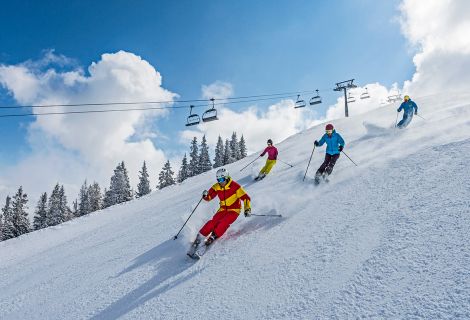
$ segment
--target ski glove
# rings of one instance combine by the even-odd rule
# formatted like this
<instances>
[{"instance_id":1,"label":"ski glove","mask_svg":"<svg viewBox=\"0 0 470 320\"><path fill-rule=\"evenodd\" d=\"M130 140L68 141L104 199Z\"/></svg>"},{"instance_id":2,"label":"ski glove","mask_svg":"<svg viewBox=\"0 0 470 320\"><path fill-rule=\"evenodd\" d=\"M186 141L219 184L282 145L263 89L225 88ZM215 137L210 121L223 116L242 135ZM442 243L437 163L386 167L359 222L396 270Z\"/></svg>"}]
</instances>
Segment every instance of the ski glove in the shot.
<instances>
[{"instance_id":1,"label":"ski glove","mask_svg":"<svg viewBox=\"0 0 470 320\"><path fill-rule=\"evenodd\" d=\"M206 198L208 195L208 191L206 190L204 190L202 194L203 198Z\"/></svg>"},{"instance_id":2,"label":"ski glove","mask_svg":"<svg viewBox=\"0 0 470 320\"><path fill-rule=\"evenodd\" d=\"M397 109L397 112L400 112L400 109Z\"/></svg>"},{"instance_id":3,"label":"ski glove","mask_svg":"<svg viewBox=\"0 0 470 320\"><path fill-rule=\"evenodd\" d=\"M343 147L341 144L338 148L341 153L342 151L344 147Z\"/></svg>"},{"instance_id":4,"label":"ski glove","mask_svg":"<svg viewBox=\"0 0 470 320\"><path fill-rule=\"evenodd\" d=\"M417 115L418 114L416 110L414 114Z\"/></svg>"},{"instance_id":5,"label":"ski glove","mask_svg":"<svg viewBox=\"0 0 470 320\"><path fill-rule=\"evenodd\" d=\"M250 217L251 215L251 208L248 208L244 210L244 213L245 217Z\"/></svg>"},{"instance_id":6,"label":"ski glove","mask_svg":"<svg viewBox=\"0 0 470 320\"><path fill-rule=\"evenodd\" d=\"M317 146L319 145L319 142L316 140L315 139L314 145Z\"/></svg>"}]
</instances>

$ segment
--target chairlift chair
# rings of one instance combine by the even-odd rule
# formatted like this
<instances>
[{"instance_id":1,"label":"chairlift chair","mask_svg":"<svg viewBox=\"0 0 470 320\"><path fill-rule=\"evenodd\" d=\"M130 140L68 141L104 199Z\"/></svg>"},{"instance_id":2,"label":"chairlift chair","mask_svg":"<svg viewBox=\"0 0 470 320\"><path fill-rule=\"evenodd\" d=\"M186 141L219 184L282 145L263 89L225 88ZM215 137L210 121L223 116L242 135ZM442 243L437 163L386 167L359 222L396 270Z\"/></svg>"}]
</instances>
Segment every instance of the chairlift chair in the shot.
<instances>
[{"instance_id":1,"label":"chairlift chair","mask_svg":"<svg viewBox=\"0 0 470 320\"><path fill-rule=\"evenodd\" d=\"M319 91L317 88L316 92L316 96L314 96L310 99L309 103L310 105L314 105L322 103L321 97L319 95Z\"/></svg>"},{"instance_id":2,"label":"chairlift chair","mask_svg":"<svg viewBox=\"0 0 470 320\"><path fill-rule=\"evenodd\" d=\"M194 107L192 104L190 107L190 114L187 118L187 121L186 126L191 126L196 125L200 123L200 119L199 115L195 114L192 114L192 110Z\"/></svg>"},{"instance_id":3,"label":"chairlift chair","mask_svg":"<svg viewBox=\"0 0 470 320\"><path fill-rule=\"evenodd\" d=\"M302 108L306 106L306 104L304 100L300 99L300 95L298 95L297 100L295 103L295 108Z\"/></svg>"},{"instance_id":4,"label":"chairlift chair","mask_svg":"<svg viewBox=\"0 0 470 320\"><path fill-rule=\"evenodd\" d=\"M367 87L366 87L364 92L361 94L360 99L366 99L370 98L370 95L369 95Z\"/></svg>"},{"instance_id":5,"label":"chairlift chair","mask_svg":"<svg viewBox=\"0 0 470 320\"><path fill-rule=\"evenodd\" d=\"M215 99L213 98L209 99L212 101L212 107L203 113L202 117L202 121L204 122L208 122L216 120L218 120L217 114L217 110L215 108L215 102L214 104Z\"/></svg>"},{"instance_id":6,"label":"chairlift chair","mask_svg":"<svg viewBox=\"0 0 470 320\"><path fill-rule=\"evenodd\" d=\"M347 100L348 103L352 103L356 101L355 97L351 95L351 93L349 92Z\"/></svg>"}]
</instances>

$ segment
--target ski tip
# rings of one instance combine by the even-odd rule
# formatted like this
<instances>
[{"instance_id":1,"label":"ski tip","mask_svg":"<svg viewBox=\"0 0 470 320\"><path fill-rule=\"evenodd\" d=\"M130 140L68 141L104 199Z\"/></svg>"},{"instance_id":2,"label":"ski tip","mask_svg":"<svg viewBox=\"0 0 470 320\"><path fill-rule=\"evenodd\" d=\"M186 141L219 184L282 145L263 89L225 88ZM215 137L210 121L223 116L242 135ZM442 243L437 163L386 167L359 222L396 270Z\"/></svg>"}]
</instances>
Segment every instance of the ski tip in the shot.
<instances>
[{"instance_id":1,"label":"ski tip","mask_svg":"<svg viewBox=\"0 0 470 320\"><path fill-rule=\"evenodd\" d=\"M196 254L190 255L192 254L187 253L187 256L194 260L199 260L200 258L200 256Z\"/></svg>"}]
</instances>

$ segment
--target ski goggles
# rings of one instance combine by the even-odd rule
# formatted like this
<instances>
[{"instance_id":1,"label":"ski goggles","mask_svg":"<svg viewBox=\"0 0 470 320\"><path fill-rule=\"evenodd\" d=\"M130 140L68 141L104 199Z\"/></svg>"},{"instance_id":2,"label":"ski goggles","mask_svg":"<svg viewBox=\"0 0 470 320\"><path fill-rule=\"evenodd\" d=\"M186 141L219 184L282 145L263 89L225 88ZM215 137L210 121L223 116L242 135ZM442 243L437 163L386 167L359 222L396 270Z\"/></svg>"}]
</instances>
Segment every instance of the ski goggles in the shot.
<instances>
[{"instance_id":1,"label":"ski goggles","mask_svg":"<svg viewBox=\"0 0 470 320\"><path fill-rule=\"evenodd\" d=\"M220 183L222 183L226 181L226 178L224 177L221 177L217 178L217 181Z\"/></svg>"},{"instance_id":2,"label":"ski goggles","mask_svg":"<svg viewBox=\"0 0 470 320\"><path fill-rule=\"evenodd\" d=\"M333 130L326 130L324 131L328 134L332 134L333 132Z\"/></svg>"}]
</instances>

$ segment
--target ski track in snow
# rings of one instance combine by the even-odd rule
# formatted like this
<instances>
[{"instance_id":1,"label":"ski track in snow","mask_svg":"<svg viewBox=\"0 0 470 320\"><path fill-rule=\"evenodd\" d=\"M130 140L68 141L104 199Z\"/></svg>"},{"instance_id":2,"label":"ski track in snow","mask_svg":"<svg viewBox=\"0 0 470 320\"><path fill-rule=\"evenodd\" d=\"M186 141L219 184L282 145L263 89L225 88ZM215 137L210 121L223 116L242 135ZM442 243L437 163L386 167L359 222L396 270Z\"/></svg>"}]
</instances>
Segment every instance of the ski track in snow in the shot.
<instances>
[{"instance_id":1,"label":"ski track in snow","mask_svg":"<svg viewBox=\"0 0 470 320\"><path fill-rule=\"evenodd\" d=\"M0 243L0 319L347 319L351 318L396 319L470 319L470 252L468 248L470 229L470 171L467 164L470 151L470 98L469 94L458 97L427 97L418 102L426 122L415 117L408 129L393 129L393 105L358 116L333 122L348 143L345 151L360 165L356 168L345 156L341 156L328 183L313 186L311 177L323 159L324 148L316 149L306 182L301 183L310 152L308 145L323 133L323 125L295 135L278 145L282 159L296 166L291 168L278 162L269 176L258 182L251 181L265 161L259 161L243 171L238 171L258 154L228 167L233 176L252 197L253 213L281 213L283 217L240 217L223 237L215 242L201 260L195 262L184 255L197 230L217 209L216 201L201 204L177 241L171 238L185 220L203 190L212 184L214 172L210 172L129 203L117 206L68 223Z\"/></svg>"}]
</instances>

